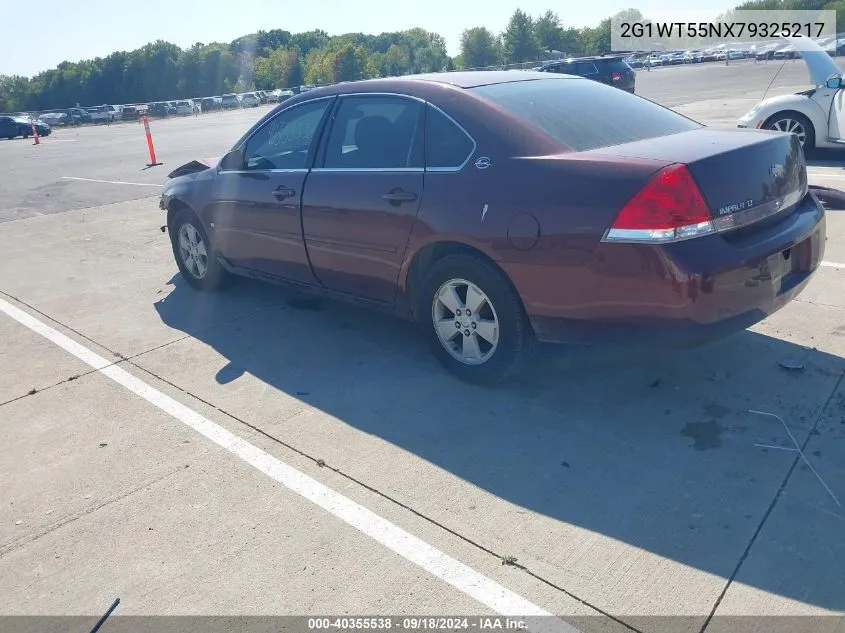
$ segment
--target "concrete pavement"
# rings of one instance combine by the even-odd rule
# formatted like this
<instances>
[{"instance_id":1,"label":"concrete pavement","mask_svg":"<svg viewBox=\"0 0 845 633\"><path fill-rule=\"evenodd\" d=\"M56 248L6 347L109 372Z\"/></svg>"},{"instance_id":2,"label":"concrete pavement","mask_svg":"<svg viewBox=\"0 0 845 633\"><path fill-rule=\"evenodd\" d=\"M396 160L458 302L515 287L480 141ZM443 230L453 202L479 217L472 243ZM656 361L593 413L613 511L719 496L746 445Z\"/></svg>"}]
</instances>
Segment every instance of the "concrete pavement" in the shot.
<instances>
[{"instance_id":1,"label":"concrete pavement","mask_svg":"<svg viewBox=\"0 0 845 633\"><path fill-rule=\"evenodd\" d=\"M0 225L0 299L53 328L168 397L539 608L564 617L580 630L717 631L737 615L845 614L843 478L845 315L845 269L825 266L798 300L752 329L705 348L674 353L544 349L531 370L510 384L492 390L456 383L435 363L411 325L369 311L319 300L304 301L284 289L245 282L215 296L194 292L177 275L153 188L72 180L44 200L61 175L156 185L166 172L134 169L144 151L127 150L132 129L82 129L76 142L59 145L42 174L31 167L36 151L53 151L48 137L43 146L0 144L0 159L17 177L0 202L6 221ZM490 608L293 491L5 314L0 315L0 479L0 593L5 599L2 614L95 614L120 595L119 614L489 614ZM166 121L159 126L164 170L230 143L259 112L221 114L221 126L204 126L201 118ZM829 212L827 261L845 263L845 212ZM810 166L811 182L837 183L842 166L832 155ZM749 409L780 415L822 480L800 460L782 423ZM688 103L708 117L723 117L724 105ZM106 135L120 132L128 140L112 147ZM788 371L785 360L804 368Z\"/></svg>"}]
</instances>

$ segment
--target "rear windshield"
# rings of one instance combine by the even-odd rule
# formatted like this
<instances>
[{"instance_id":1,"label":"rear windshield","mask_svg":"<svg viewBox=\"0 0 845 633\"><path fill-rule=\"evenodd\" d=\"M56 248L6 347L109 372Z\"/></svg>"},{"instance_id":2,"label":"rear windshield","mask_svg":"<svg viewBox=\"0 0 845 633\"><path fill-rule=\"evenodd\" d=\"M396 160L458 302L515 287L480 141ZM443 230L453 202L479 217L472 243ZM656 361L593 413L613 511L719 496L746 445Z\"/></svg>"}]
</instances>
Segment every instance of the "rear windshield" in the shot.
<instances>
[{"instance_id":1,"label":"rear windshield","mask_svg":"<svg viewBox=\"0 0 845 633\"><path fill-rule=\"evenodd\" d=\"M668 109L619 89L590 80L557 78L493 84L471 88L472 92L489 100L541 129L567 147L575 151L583 151L679 133L703 126Z\"/></svg>"}]
</instances>

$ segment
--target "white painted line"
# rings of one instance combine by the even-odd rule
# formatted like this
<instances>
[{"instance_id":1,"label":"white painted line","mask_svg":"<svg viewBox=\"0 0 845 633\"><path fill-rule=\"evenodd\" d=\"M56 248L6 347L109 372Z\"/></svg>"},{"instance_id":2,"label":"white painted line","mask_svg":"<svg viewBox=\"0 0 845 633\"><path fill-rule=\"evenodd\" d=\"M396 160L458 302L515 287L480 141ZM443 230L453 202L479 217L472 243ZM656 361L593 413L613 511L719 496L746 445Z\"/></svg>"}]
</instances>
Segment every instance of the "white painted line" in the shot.
<instances>
[{"instance_id":1,"label":"white painted line","mask_svg":"<svg viewBox=\"0 0 845 633\"><path fill-rule=\"evenodd\" d=\"M61 179L90 182L124 185L155 187L164 187L160 184L144 183L140 183L121 181L116 181L93 179L78 177L61 177Z\"/></svg>"},{"instance_id":2,"label":"white painted line","mask_svg":"<svg viewBox=\"0 0 845 633\"><path fill-rule=\"evenodd\" d=\"M433 575L503 616L550 616L550 613L362 506L276 458L213 422L15 306L0 297L0 310L125 388L176 419L286 487ZM557 618L547 618L529 627L534 630L580 633L577 629Z\"/></svg>"},{"instance_id":3,"label":"white painted line","mask_svg":"<svg viewBox=\"0 0 845 633\"><path fill-rule=\"evenodd\" d=\"M845 263L841 263L824 261L819 264L824 267L841 268L845 269Z\"/></svg>"},{"instance_id":4,"label":"white painted line","mask_svg":"<svg viewBox=\"0 0 845 633\"><path fill-rule=\"evenodd\" d=\"M841 173L832 173L824 171L808 171L808 176L813 176L829 178L845 178L845 174Z\"/></svg>"}]
</instances>

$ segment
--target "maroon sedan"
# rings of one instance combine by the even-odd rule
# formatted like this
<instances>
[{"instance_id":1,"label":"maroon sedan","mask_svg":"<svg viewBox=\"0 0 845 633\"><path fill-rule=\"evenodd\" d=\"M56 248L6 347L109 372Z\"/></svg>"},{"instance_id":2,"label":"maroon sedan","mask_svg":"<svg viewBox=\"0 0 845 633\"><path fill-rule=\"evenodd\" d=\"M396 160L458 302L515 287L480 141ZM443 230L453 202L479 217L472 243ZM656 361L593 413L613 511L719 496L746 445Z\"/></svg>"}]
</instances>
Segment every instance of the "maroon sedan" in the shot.
<instances>
[{"instance_id":1,"label":"maroon sedan","mask_svg":"<svg viewBox=\"0 0 845 633\"><path fill-rule=\"evenodd\" d=\"M529 356L535 341L582 343L604 342L691 345L746 328L785 305L803 289L822 259L825 240L825 212L809 190L803 154L796 137L785 133L744 130L713 130L642 98L586 79L534 72L464 72L362 81L314 90L286 101L256 123L220 161L193 162L172 173L161 197L177 265L193 288L215 289L234 274L275 281L396 312L421 323L438 359L461 379L490 383L504 378Z\"/></svg>"}]
</instances>

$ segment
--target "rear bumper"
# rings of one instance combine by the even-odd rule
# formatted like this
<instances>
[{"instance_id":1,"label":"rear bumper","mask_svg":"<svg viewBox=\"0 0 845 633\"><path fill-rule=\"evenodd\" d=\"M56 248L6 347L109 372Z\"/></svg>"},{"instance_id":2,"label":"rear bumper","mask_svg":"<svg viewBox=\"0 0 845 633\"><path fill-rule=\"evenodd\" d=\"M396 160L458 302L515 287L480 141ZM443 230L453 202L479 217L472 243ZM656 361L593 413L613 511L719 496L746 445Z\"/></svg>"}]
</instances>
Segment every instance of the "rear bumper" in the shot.
<instances>
[{"instance_id":1,"label":"rear bumper","mask_svg":"<svg viewBox=\"0 0 845 633\"><path fill-rule=\"evenodd\" d=\"M524 291L518 271L507 270L525 299L526 308L537 338L546 342L586 344L660 345L678 347L699 345L749 327L784 307L804 289L823 259L826 227L823 209L814 196L808 194L788 217L764 228L754 227L727 237L718 235L661 246L600 243L590 264L566 275L558 292L548 286L554 277L548 275L545 292L533 283Z\"/></svg>"}]
</instances>

